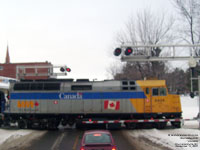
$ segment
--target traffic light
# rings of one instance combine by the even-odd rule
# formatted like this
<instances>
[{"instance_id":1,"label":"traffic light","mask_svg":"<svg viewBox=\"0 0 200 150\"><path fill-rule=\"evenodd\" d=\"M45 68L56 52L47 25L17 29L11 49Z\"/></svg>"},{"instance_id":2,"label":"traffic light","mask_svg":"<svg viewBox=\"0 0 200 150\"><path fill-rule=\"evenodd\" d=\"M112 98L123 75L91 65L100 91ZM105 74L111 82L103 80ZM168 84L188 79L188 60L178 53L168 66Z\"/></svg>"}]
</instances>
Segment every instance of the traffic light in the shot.
<instances>
[{"instance_id":1,"label":"traffic light","mask_svg":"<svg viewBox=\"0 0 200 150\"><path fill-rule=\"evenodd\" d=\"M114 55L117 56L119 56L120 55L122 51L121 48L116 48L114 51Z\"/></svg>"},{"instance_id":2,"label":"traffic light","mask_svg":"<svg viewBox=\"0 0 200 150\"><path fill-rule=\"evenodd\" d=\"M127 47L125 51L125 55L128 56L133 52L133 51L131 47Z\"/></svg>"}]
</instances>

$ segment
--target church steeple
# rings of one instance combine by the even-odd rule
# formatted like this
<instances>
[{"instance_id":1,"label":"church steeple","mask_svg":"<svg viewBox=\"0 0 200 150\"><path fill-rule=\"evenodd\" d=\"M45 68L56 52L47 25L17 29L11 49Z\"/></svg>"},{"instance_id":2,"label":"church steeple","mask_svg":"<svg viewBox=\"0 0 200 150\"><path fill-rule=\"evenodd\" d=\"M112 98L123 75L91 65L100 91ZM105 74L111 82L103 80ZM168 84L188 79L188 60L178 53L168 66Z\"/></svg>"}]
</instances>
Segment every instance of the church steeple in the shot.
<instances>
[{"instance_id":1,"label":"church steeple","mask_svg":"<svg viewBox=\"0 0 200 150\"><path fill-rule=\"evenodd\" d=\"M7 64L11 63L10 62L9 49L8 45L7 44L7 50L5 63Z\"/></svg>"}]
</instances>

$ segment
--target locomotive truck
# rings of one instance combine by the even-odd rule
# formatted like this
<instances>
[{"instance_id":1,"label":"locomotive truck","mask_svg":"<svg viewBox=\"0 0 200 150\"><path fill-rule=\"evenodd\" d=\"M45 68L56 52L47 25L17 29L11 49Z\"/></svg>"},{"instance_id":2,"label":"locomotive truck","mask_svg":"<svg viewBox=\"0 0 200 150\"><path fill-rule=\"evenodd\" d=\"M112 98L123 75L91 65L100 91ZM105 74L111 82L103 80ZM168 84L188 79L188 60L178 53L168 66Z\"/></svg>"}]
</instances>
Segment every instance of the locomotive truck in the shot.
<instances>
[{"instance_id":1,"label":"locomotive truck","mask_svg":"<svg viewBox=\"0 0 200 150\"><path fill-rule=\"evenodd\" d=\"M181 127L181 121L182 115L180 99L180 95L172 95L168 93L165 80L114 80L94 81L90 81L87 79L78 79L75 81L72 79L47 79L45 80L22 80L15 83L11 83L8 97L8 101L6 104L4 93L0 91L1 111L0 125L5 126L9 125L12 123L17 123L19 128L32 128L37 127L45 129L53 129L57 128L59 124L72 126L74 123L78 129L79 128L85 125L90 124L97 125L102 124L108 127L112 127L113 125L122 126L133 129L142 126L149 126L161 129L166 127L168 121L173 126L177 128Z\"/></svg>"}]
</instances>

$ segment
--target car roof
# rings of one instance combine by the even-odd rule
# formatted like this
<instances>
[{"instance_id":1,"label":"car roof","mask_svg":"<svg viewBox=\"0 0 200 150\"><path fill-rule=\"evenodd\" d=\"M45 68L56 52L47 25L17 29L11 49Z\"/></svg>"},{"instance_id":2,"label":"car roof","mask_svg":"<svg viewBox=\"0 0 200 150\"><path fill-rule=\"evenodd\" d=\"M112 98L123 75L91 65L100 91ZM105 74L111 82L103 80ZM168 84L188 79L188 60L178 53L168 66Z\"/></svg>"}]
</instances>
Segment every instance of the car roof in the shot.
<instances>
[{"instance_id":1,"label":"car roof","mask_svg":"<svg viewBox=\"0 0 200 150\"><path fill-rule=\"evenodd\" d=\"M88 130L84 132L84 134L88 134L99 133L104 133L109 134L111 133L107 130Z\"/></svg>"}]
</instances>

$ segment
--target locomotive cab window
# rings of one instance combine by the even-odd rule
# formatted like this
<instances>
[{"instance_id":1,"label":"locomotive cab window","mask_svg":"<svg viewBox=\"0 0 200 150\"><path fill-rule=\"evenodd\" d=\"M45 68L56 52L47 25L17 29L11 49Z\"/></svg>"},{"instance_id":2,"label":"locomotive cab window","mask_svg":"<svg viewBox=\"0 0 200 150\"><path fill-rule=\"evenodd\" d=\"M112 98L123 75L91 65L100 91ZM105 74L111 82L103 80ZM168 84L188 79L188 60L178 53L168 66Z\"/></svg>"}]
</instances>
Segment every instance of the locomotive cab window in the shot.
<instances>
[{"instance_id":1,"label":"locomotive cab window","mask_svg":"<svg viewBox=\"0 0 200 150\"><path fill-rule=\"evenodd\" d=\"M167 91L166 88L153 88L152 91L152 96L166 96L167 95Z\"/></svg>"},{"instance_id":2,"label":"locomotive cab window","mask_svg":"<svg viewBox=\"0 0 200 150\"><path fill-rule=\"evenodd\" d=\"M158 96L159 94L159 89L157 88L153 88L152 91L152 96Z\"/></svg>"},{"instance_id":3,"label":"locomotive cab window","mask_svg":"<svg viewBox=\"0 0 200 150\"><path fill-rule=\"evenodd\" d=\"M146 88L145 91L146 94L149 94L149 88Z\"/></svg>"},{"instance_id":4,"label":"locomotive cab window","mask_svg":"<svg viewBox=\"0 0 200 150\"><path fill-rule=\"evenodd\" d=\"M159 88L160 97L161 96L166 96L167 94L166 95L167 91L166 93L166 88Z\"/></svg>"}]
</instances>

